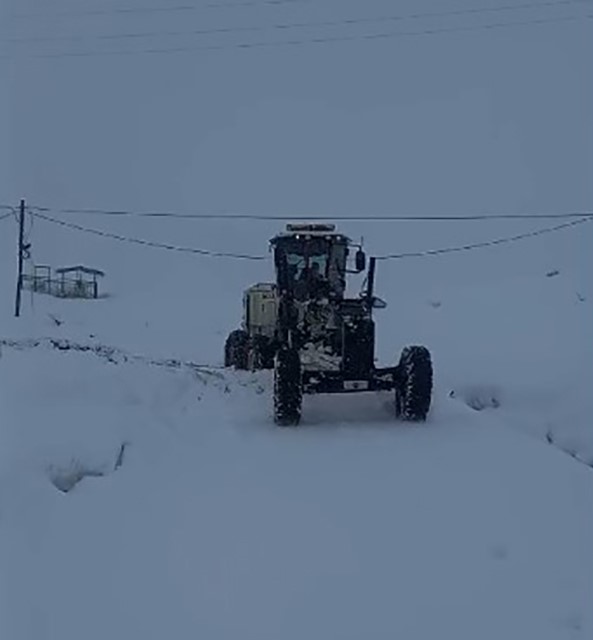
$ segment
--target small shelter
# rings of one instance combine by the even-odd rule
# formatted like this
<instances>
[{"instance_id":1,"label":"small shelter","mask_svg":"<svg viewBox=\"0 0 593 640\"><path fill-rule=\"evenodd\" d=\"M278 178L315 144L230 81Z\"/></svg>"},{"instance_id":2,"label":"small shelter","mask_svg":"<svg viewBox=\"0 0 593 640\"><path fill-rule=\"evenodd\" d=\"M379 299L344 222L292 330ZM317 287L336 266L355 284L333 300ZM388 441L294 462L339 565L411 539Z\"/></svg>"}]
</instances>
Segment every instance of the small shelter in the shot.
<instances>
[{"instance_id":1,"label":"small shelter","mask_svg":"<svg viewBox=\"0 0 593 640\"><path fill-rule=\"evenodd\" d=\"M104 277L105 273L100 270L83 266L81 265L54 269L60 277L58 284L58 296L63 297L98 298L98 283L97 278Z\"/></svg>"}]
</instances>

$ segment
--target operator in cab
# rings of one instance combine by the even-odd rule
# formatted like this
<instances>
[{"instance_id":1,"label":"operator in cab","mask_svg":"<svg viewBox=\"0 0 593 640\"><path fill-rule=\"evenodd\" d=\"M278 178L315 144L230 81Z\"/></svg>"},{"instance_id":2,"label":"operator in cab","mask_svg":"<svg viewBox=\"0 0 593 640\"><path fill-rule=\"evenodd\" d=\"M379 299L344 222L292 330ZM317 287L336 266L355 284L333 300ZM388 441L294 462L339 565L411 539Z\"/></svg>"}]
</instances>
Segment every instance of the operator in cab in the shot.
<instances>
[{"instance_id":1,"label":"operator in cab","mask_svg":"<svg viewBox=\"0 0 593 640\"><path fill-rule=\"evenodd\" d=\"M328 296L329 292L329 283L325 277L321 272L319 263L313 260L310 265L303 269L299 277L299 289L306 294L302 297L307 297L311 299L319 299Z\"/></svg>"}]
</instances>

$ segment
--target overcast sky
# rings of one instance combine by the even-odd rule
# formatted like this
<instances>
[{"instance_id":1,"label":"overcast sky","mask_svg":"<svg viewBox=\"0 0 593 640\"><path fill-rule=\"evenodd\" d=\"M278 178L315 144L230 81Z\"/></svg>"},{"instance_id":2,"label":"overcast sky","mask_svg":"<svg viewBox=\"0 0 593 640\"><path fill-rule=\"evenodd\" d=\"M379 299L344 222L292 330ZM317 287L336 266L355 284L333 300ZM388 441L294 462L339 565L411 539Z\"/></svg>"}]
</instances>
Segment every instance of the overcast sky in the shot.
<instances>
[{"instance_id":1,"label":"overcast sky","mask_svg":"<svg viewBox=\"0 0 593 640\"><path fill-rule=\"evenodd\" d=\"M509 2L438 1L324 0L246 5L194 0L194 10L179 10L180 0L117 3L4 0L2 20L2 94L0 113L3 125L1 201L13 202L23 194L31 202L53 206L155 208L276 213L451 212L590 209L593 203L593 22L591 2L344 25L266 29L272 25L361 19L506 6ZM418 32L571 17L581 16L575 21L370 39L359 36L392 32ZM233 46L240 43L322 39L353 35L352 40L247 49ZM38 57L52 53L142 51L128 55ZM147 53L154 48L194 48L180 53ZM149 7L170 11L122 13L121 9ZM227 33L190 34L228 27ZM135 33L135 38L104 37ZM221 49L195 50L213 44Z\"/></svg>"}]
</instances>

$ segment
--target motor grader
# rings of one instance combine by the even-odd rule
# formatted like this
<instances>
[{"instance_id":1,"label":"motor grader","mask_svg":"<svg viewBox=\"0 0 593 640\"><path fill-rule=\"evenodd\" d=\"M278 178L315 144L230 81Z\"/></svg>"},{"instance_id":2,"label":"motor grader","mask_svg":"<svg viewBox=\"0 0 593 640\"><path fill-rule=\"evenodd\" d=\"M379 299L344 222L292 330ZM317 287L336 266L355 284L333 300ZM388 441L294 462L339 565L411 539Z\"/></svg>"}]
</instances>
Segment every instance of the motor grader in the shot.
<instances>
[{"instance_id":1,"label":"motor grader","mask_svg":"<svg viewBox=\"0 0 593 640\"><path fill-rule=\"evenodd\" d=\"M246 370L274 369L273 402L275 423L281 426L294 426L300 423L303 394L330 394L384 391L394 391L395 416L404 421L425 421L430 410L433 380L431 355L425 346L414 345L405 347L397 364L389 367L375 367L375 329L373 310L386 307L386 303L374 294L376 259L372 257L368 261L361 245L353 242L330 224L288 224L285 231L271 239L276 278L274 283L258 283L247 289L243 297L243 319L241 328L230 333L225 343L225 366ZM357 297L346 296L347 275L366 272L365 286Z\"/></svg>"}]
</instances>

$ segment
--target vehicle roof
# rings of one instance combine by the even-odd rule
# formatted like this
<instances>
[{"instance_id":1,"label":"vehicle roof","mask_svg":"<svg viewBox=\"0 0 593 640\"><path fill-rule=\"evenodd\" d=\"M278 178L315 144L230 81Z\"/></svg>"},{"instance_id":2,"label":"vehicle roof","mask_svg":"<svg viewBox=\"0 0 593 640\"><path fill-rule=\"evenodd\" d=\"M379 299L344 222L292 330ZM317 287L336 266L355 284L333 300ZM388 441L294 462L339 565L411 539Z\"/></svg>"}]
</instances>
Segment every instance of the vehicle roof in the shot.
<instances>
[{"instance_id":1,"label":"vehicle roof","mask_svg":"<svg viewBox=\"0 0 593 640\"><path fill-rule=\"evenodd\" d=\"M316 237L322 238L343 240L347 242L351 241L345 235L336 231L335 225L332 224L304 223L302 224L287 224L285 231L277 234L271 241L272 243L280 239L289 238L302 239L310 239Z\"/></svg>"}]
</instances>

